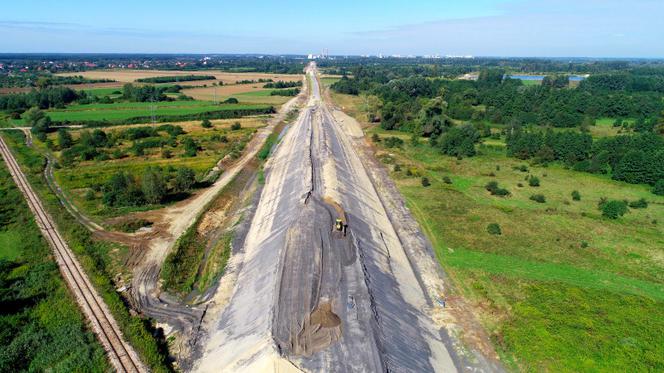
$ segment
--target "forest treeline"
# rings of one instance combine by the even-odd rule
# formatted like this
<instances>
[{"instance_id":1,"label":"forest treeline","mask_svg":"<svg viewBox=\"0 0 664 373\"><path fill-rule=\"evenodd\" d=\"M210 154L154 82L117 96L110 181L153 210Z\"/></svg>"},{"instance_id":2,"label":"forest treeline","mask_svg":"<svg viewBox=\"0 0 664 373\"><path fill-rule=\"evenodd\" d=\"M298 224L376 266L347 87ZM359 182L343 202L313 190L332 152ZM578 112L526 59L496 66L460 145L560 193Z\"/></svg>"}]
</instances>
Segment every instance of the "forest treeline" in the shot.
<instances>
[{"instance_id":1,"label":"forest treeline","mask_svg":"<svg viewBox=\"0 0 664 373\"><path fill-rule=\"evenodd\" d=\"M568 74L559 73L547 75L540 85L525 85L522 81L509 78L509 72L502 68L482 69L476 81L427 76L433 71L431 66L379 66L353 66L352 73L331 85L336 92L354 95L363 94L369 121L379 123L383 129L411 132L415 138L422 136L428 138L430 145L439 148L442 153L459 157L475 156L475 145L484 137L506 135L508 155L524 159L531 159L543 163L558 161L579 171L608 174L614 179L632 183L656 185L664 181L664 68L648 67L601 72L573 85ZM614 118L615 126L632 130L631 134L595 139L588 133L598 118ZM492 127L500 131L492 132Z\"/></svg>"}]
</instances>

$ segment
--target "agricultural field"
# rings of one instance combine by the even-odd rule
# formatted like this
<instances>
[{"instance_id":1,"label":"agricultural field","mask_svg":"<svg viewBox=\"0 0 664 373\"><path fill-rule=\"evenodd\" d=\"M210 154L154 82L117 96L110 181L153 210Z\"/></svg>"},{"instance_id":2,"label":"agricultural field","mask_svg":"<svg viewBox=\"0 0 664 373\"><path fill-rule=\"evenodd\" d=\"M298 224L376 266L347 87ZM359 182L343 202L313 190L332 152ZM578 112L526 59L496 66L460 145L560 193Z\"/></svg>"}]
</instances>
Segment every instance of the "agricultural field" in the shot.
<instances>
[{"instance_id":1,"label":"agricultural field","mask_svg":"<svg viewBox=\"0 0 664 373\"><path fill-rule=\"evenodd\" d=\"M154 114L159 121L172 116L182 116L202 114L211 112L241 110L268 110L271 106L263 104L226 104L216 105L210 102L202 101L165 101L156 103L144 102L121 102L109 104L99 104L71 105L64 109L53 109L45 112L54 122L62 122L66 121L73 122L99 121L120 122L137 118L148 118ZM24 119L11 121L16 125L23 125Z\"/></svg>"},{"instance_id":2,"label":"agricultural field","mask_svg":"<svg viewBox=\"0 0 664 373\"><path fill-rule=\"evenodd\" d=\"M94 79L110 79L125 83L133 82L139 79L166 76L206 75L215 76L216 80L204 81L194 81L177 83L183 85L197 85L210 84L214 82L222 82L225 84L235 84L237 81L246 80L271 79L275 81L296 81L302 79L302 75L257 73L227 72L216 70L183 71L165 70L142 70L119 69L115 70L94 70L81 72L56 74L63 76L73 76L80 75L85 78Z\"/></svg>"},{"instance_id":3,"label":"agricultural field","mask_svg":"<svg viewBox=\"0 0 664 373\"><path fill-rule=\"evenodd\" d=\"M174 201L167 199L160 203L134 207L130 206L110 207L102 202L101 186L113 176L122 171L138 176L142 175L148 168L158 168L172 173L181 168L191 169L195 174L195 179L201 182L218 176L223 169L215 173L212 168L226 157L230 160L237 158L258 127L264 126L267 118L253 117L240 119L210 121L211 128L203 128L200 121L183 122L174 126L182 129L182 133L172 136L163 131L158 131L157 135L133 140L123 138L106 147L98 148L99 153L91 160L77 160L68 165L63 156L63 151L59 150L58 133L51 133L48 139L52 144L56 144L54 154L62 166L54 171L55 178L66 193L82 211L94 217L110 217L123 214L130 211L153 209ZM133 125L103 128L104 132L108 138L121 138L126 131L160 127L150 125ZM89 134L91 130L84 129L70 131L74 146L80 143L82 134ZM196 150L192 154L188 153L186 141L194 140Z\"/></svg>"},{"instance_id":4,"label":"agricultural field","mask_svg":"<svg viewBox=\"0 0 664 373\"><path fill-rule=\"evenodd\" d=\"M182 93L197 100L202 100L211 101L215 100L222 101L232 97L238 99L239 103L252 104L262 104L281 105L293 97L271 95L271 91L279 91L274 89L269 89L263 88L264 83L257 83L255 84L243 84L219 86L199 87L188 89L183 89Z\"/></svg>"}]
</instances>

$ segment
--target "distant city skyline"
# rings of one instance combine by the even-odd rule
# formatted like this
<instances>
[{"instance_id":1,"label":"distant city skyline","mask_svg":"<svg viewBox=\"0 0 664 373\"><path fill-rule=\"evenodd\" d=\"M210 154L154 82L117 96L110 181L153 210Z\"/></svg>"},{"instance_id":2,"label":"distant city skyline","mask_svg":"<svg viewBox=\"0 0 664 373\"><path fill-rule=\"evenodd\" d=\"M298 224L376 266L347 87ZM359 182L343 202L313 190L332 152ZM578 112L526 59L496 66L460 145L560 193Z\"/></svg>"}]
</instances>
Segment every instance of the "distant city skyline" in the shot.
<instances>
[{"instance_id":1,"label":"distant city skyline","mask_svg":"<svg viewBox=\"0 0 664 373\"><path fill-rule=\"evenodd\" d=\"M298 0L271 2L255 0L227 3L209 0L186 3L169 0L134 2L119 0L104 3L75 0L55 3L45 0L26 0L4 4L0 16L0 53L193 53L320 54L325 49L332 55L432 55L542 57L664 58L664 24L660 21L664 10L664 0L635 0L628 2L613 0L502 0L444 1L415 0L408 2L392 0L356 2L342 0L324 5Z\"/></svg>"}]
</instances>

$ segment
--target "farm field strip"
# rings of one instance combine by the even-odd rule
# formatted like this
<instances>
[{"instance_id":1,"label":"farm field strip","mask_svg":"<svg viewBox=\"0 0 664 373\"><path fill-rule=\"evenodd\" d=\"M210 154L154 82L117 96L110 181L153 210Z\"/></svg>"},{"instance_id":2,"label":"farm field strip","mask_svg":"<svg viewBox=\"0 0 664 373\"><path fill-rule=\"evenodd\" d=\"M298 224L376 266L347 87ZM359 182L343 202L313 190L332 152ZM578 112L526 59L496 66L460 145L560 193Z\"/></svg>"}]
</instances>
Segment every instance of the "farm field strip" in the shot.
<instances>
[{"instance_id":1,"label":"farm field strip","mask_svg":"<svg viewBox=\"0 0 664 373\"><path fill-rule=\"evenodd\" d=\"M230 72L218 70L194 70L190 71L162 70L142 70L120 69L112 70L93 70L81 72L77 72L56 74L62 76L73 76L80 75L86 78L95 79L99 79L103 78L116 80L120 82L133 82L137 79L165 76L207 75L215 76L216 81L220 81L226 84L233 84L237 81L244 80L273 79L273 80L296 81L302 78L302 74L278 74L245 72ZM203 81L196 81L192 83L202 84ZM183 83L191 83L193 82L180 82Z\"/></svg>"},{"instance_id":2,"label":"farm field strip","mask_svg":"<svg viewBox=\"0 0 664 373\"><path fill-rule=\"evenodd\" d=\"M147 107L140 107L133 109L124 109L120 108L116 109L90 110L62 111L57 111L47 112L48 116L54 121L74 121L97 120L123 120L138 117L150 116L154 112ZM232 105L222 106L216 105L181 107L157 107L154 111L155 116L174 116L179 115L198 114L208 112L253 109L267 109L270 105L260 105Z\"/></svg>"}]
</instances>

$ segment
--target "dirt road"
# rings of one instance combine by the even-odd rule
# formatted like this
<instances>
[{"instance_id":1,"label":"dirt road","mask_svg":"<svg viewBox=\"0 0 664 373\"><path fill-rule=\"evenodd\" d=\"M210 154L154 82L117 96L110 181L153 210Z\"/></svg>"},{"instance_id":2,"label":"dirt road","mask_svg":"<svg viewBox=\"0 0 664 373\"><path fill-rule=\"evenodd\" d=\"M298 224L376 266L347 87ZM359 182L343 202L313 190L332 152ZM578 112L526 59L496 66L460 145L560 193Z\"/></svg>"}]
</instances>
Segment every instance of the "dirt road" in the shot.
<instances>
[{"instance_id":1,"label":"dirt road","mask_svg":"<svg viewBox=\"0 0 664 373\"><path fill-rule=\"evenodd\" d=\"M315 64L308 71L312 84L308 105L278 146L266 169L266 181L242 251L231 259L231 266L237 269L236 284L226 308L213 320L202 347L203 356L194 367L198 371L417 371L492 370L488 367L475 366L459 356L455 343L432 319L432 300L420 269L409 255L421 246L408 247L410 242L402 242L351 140L358 132L350 123L335 117L321 97ZM348 223L347 233L336 231L333 224L338 217Z\"/></svg>"}]
</instances>

